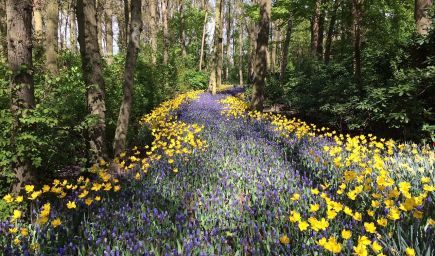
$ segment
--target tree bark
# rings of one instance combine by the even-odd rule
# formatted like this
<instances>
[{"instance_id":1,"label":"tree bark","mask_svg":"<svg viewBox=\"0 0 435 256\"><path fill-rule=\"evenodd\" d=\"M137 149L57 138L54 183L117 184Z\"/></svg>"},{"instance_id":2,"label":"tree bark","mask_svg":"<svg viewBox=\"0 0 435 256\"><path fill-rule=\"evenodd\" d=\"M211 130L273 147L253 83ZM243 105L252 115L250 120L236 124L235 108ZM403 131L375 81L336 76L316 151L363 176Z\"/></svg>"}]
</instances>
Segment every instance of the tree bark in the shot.
<instances>
[{"instance_id":1,"label":"tree bark","mask_svg":"<svg viewBox=\"0 0 435 256\"><path fill-rule=\"evenodd\" d=\"M222 0L217 0L215 8L215 23L214 40L213 55L211 63L211 69L209 86L209 90L213 95L216 94L217 87L221 85L222 63L222 25L221 18L223 3L222 5Z\"/></svg>"},{"instance_id":2,"label":"tree bark","mask_svg":"<svg viewBox=\"0 0 435 256\"><path fill-rule=\"evenodd\" d=\"M255 63L256 57L257 41L257 37L258 31L257 24L254 23L256 22L252 22L249 33L250 45L249 67L249 69L248 78L249 82L253 83L255 78Z\"/></svg>"},{"instance_id":3,"label":"tree bark","mask_svg":"<svg viewBox=\"0 0 435 256\"><path fill-rule=\"evenodd\" d=\"M207 30L208 12L208 5L204 0L204 5L205 13L203 29L202 36L201 45L200 56L199 69L201 72L203 65L204 53L206 36L207 34Z\"/></svg>"},{"instance_id":4,"label":"tree bark","mask_svg":"<svg viewBox=\"0 0 435 256\"><path fill-rule=\"evenodd\" d=\"M34 15L33 18L34 22L34 26L35 52L35 57L38 59L43 58L44 52L43 46L44 42L43 43L44 38L43 25L43 11L45 3L44 0L34 0L33 3L33 11Z\"/></svg>"},{"instance_id":5,"label":"tree bark","mask_svg":"<svg viewBox=\"0 0 435 256\"><path fill-rule=\"evenodd\" d=\"M265 80L268 72L267 68L267 64L268 46L270 25L271 11L271 0L260 0L260 14L259 31L257 39L256 57L255 64L255 79L253 87L251 106L251 109L262 111L263 109Z\"/></svg>"},{"instance_id":6,"label":"tree bark","mask_svg":"<svg viewBox=\"0 0 435 256\"><path fill-rule=\"evenodd\" d=\"M241 87L244 86L243 67L243 30L243 19L240 18L239 21L239 39L238 37L239 43L238 41L239 47L239 84ZM241 18L243 14L242 8L243 6L243 0L239 0L240 16Z\"/></svg>"},{"instance_id":7,"label":"tree bark","mask_svg":"<svg viewBox=\"0 0 435 256\"><path fill-rule=\"evenodd\" d=\"M77 32L75 12L76 0L71 0L71 6L69 12L70 17L69 28L69 37L71 49L74 52L78 51L77 50Z\"/></svg>"},{"instance_id":8,"label":"tree bark","mask_svg":"<svg viewBox=\"0 0 435 256\"><path fill-rule=\"evenodd\" d=\"M162 12L163 32L163 64L166 65L168 64L169 60L169 33L168 20L169 16L168 7L168 0L162 0L161 4Z\"/></svg>"},{"instance_id":9,"label":"tree bark","mask_svg":"<svg viewBox=\"0 0 435 256\"><path fill-rule=\"evenodd\" d=\"M58 38L59 8L57 0L47 0L47 15L45 43L46 67L48 72L54 75L58 73L58 65L57 61L58 53Z\"/></svg>"},{"instance_id":10,"label":"tree bark","mask_svg":"<svg viewBox=\"0 0 435 256\"><path fill-rule=\"evenodd\" d=\"M224 5L223 0L219 0L216 4L219 2L218 8L216 8L216 22L215 33L216 31L215 37L217 45L216 46L216 87L220 87L222 83L223 67L223 22L222 18L223 12L223 7Z\"/></svg>"},{"instance_id":11,"label":"tree bark","mask_svg":"<svg viewBox=\"0 0 435 256\"><path fill-rule=\"evenodd\" d=\"M7 0L6 10L7 20L8 61L9 67L12 72L10 84L11 100L11 110L13 121L11 143L13 150L16 155L16 160L12 164L12 168L15 174L16 180L13 186L13 191L18 193L25 184L36 180L35 170L30 157L25 153L19 151L17 147L17 139L20 133L24 133L31 130L19 120L25 116L27 111L35 106L33 75L32 48L32 0Z\"/></svg>"},{"instance_id":12,"label":"tree bark","mask_svg":"<svg viewBox=\"0 0 435 256\"><path fill-rule=\"evenodd\" d=\"M2 57L8 58L7 57L7 28L6 9L6 0L0 0L0 50Z\"/></svg>"},{"instance_id":13,"label":"tree bark","mask_svg":"<svg viewBox=\"0 0 435 256\"><path fill-rule=\"evenodd\" d=\"M273 27L271 28L272 32L272 42L270 54L270 70L273 74L275 72L276 62L276 54L278 39L277 41L278 35L278 30L272 25Z\"/></svg>"},{"instance_id":14,"label":"tree bark","mask_svg":"<svg viewBox=\"0 0 435 256\"><path fill-rule=\"evenodd\" d=\"M318 24L318 35L317 50L316 48L317 55L320 60L323 58L323 54L324 46L323 48L324 34L324 29L325 17L326 15L325 10L320 10L320 12ZM321 3L322 6L326 1L327 0L322 0Z\"/></svg>"},{"instance_id":15,"label":"tree bark","mask_svg":"<svg viewBox=\"0 0 435 256\"><path fill-rule=\"evenodd\" d=\"M324 59L326 64L328 64L330 61L331 54L332 40L334 34L335 24L337 17L337 12L341 2L341 0L334 0L333 8L332 12L330 16L330 20L327 35L325 49L325 54Z\"/></svg>"},{"instance_id":16,"label":"tree bark","mask_svg":"<svg viewBox=\"0 0 435 256\"><path fill-rule=\"evenodd\" d=\"M182 56L185 57L187 56L186 38L185 25L184 6L183 0L179 0L179 6L180 18L180 22L179 27L180 25L180 32L179 30L180 36L180 43L182 51Z\"/></svg>"},{"instance_id":17,"label":"tree bark","mask_svg":"<svg viewBox=\"0 0 435 256\"><path fill-rule=\"evenodd\" d=\"M106 108L105 103L105 86L102 69L102 59L99 48L98 37L96 14L96 4L95 0L77 0L77 7L76 11L78 23L79 39L80 49L82 61L83 76L87 89L87 104L91 117L95 118L95 122L88 128L91 160L94 164L100 159L107 158L106 148L105 131L106 130L105 119Z\"/></svg>"},{"instance_id":18,"label":"tree bark","mask_svg":"<svg viewBox=\"0 0 435 256\"><path fill-rule=\"evenodd\" d=\"M155 65L157 62L157 56L158 52L157 47L158 47L157 42L157 25L156 4L156 0L149 0L149 4L150 24L150 37L152 52L152 63Z\"/></svg>"},{"instance_id":19,"label":"tree bark","mask_svg":"<svg viewBox=\"0 0 435 256\"><path fill-rule=\"evenodd\" d=\"M362 56L361 51L362 51L361 47L362 37L361 33L362 27L362 20L363 16L362 9L364 0L352 0L352 15L353 35L354 57L354 62L353 60L354 67L354 71L355 81L358 89L361 95L363 95L362 74Z\"/></svg>"},{"instance_id":20,"label":"tree bark","mask_svg":"<svg viewBox=\"0 0 435 256\"><path fill-rule=\"evenodd\" d=\"M130 37L127 50L126 60L124 74L123 99L118 118L113 147L115 155L118 155L125 150L129 122L133 97L134 76L137 60L140 44L140 35L142 31L142 21L141 0L131 1L130 11L131 11Z\"/></svg>"},{"instance_id":21,"label":"tree bark","mask_svg":"<svg viewBox=\"0 0 435 256\"><path fill-rule=\"evenodd\" d=\"M283 83L286 76L286 73L288 62L289 47L291 38L292 30L292 25L293 27L292 21L290 18L287 23L287 27L285 39L282 49L281 59L280 76L280 82Z\"/></svg>"},{"instance_id":22,"label":"tree bark","mask_svg":"<svg viewBox=\"0 0 435 256\"><path fill-rule=\"evenodd\" d=\"M315 4L314 11L311 21L311 53L314 57L315 56L317 52L319 39L319 24L321 13L321 0L315 0Z\"/></svg>"},{"instance_id":23,"label":"tree bark","mask_svg":"<svg viewBox=\"0 0 435 256\"><path fill-rule=\"evenodd\" d=\"M417 33L424 36L428 34L428 29L431 25L432 21L427 12L432 5L433 4L432 0L415 0L415 7L414 14L416 25L416 27Z\"/></svg>"},{"instance_id":24,"label":"tree bark","mask_svg":"<svg viewBox=\"0 0 435 256\"><path fill-rule=\"evenodd\" d=\"M227 8L227 15L226 19L227 23L226 30L226 34L225 57L226 55L225 62L225 80L228 81L229 79L229 69L231 62L230 44L231 38L231 24L232 20L231 13L231 3L232 2L228 1Z\"/></svg>"},{"instance_id":25,"label":"tree bark","mask_svg":"<svg viewBox=\"0 0 435 256\"><path fill-rule=\"evenodd\" d=\"M107 61L109 65L112 64L113 60L113 13L113 9L112 0L106 0L105 11L105 33L106 51Z\"/></svg>"}]
</instances>

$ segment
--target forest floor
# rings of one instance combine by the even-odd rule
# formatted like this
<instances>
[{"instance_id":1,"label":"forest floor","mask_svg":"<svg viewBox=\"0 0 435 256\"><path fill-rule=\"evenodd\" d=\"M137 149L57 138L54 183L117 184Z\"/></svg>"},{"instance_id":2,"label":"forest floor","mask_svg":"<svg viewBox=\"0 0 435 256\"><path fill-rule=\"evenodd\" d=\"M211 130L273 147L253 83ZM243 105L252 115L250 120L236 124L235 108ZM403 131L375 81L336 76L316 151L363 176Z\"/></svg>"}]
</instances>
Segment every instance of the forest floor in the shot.
<instances>
[{"instance_id":1,"label":"forest floor","mask_svg":"<svg viewBox=\"0 0 435 256\"><path fill-rule=\"evenodd\" d=\"M176 118L177 125L200 131L196 135L208 146L194 149L190 154L170 156L163 154L152 162L145 175L136 167L120 181L122 187L118 193L106 193L101 201L89 204L77 192L67 199L77 201L77 209L67 209L63 203L51 215L62 217L62 225L53 228L49 226L40 228L37 224L31 240L19 248L13 246L14 234L0 239L7 244L6 254L14 255L34 247L30 243L38 241L38 248L46 255L302 255L323 255L327 252L364 255L366 251L385 252L388 256L393 251L411 252L415 250L418 255L431 255L435 238L429 226L434 225L433 182L434 151L429 148L405 145L394 146L393 142L362 136L347 139L327 130L276 114L249 112L242 99L243 89L234 88L214 96L203 92L196 98L184 102L171 112ZM0 225L0 234L11 225L7 222ZM194 140L189 133L180 143ZM151 119L159 116L159 111L165 112L165 104ZM411 170L418 170L418 175L411 171L403 171L405 165ZM408 199L415 195L411 206ZM384 170L384 166L393 171L389 173ZM407 233L402 231L414 229Z\"/></svg>"}]
</instances>

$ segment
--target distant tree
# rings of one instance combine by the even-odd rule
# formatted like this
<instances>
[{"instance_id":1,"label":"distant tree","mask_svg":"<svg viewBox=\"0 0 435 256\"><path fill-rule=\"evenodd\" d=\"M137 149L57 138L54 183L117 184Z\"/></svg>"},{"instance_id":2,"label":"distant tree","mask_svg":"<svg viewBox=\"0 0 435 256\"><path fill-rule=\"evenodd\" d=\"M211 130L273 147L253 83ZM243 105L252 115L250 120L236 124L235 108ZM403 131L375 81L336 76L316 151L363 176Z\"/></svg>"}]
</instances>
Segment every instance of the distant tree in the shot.
<instances>
[{"instance_id":1,"label":"distant tree","mask_svg":"<svg viewBox=\"0 0 435 256\"><path fill-rule=\"evenodd\" d=\"M105 35L106 49L106 53L108 64L111 64L113 60L113 50L114 46L113 31L113 4L112 0L106 0L105 5L104 12L105 10Z\"/></svg>"},{"instance_id":2,"label":"distant tree","mask_svg":"<svg viewBox=\"0 0 435 256\"><path fill-rule=\"evenodd\" d=\"M11 110L13 118L11 144L16 157L12 164L12 168L15 174L16 182L13 187L13 191L17 192L20 191L24 184L35 180L36 176L35 169L29 156L23 154L17 145L17 139L19 135L26 132L28 128L21 120L27 114L27 110L34 108L35 104L33 75L32 48L32 0L7 0L6 10L7 20L8 63L12 73L10 82L11 104Z\"/></svg>"},{"instance_id":3,"label":"distant tree","mask_svg":"<svg viewBox=\"0 0 435 256\"><path fill-rule=\"evenodd\" d=\"M201 72L203 65L204 53L207 33L208 9L208 0L202 0L202 7L205 12L203 28L201 44L200 57L199 65L199 69Z\"/></svg>"},{"instance_id":4,"label":"distant tree","mask_svg":"<svg viewBox=\"0 0 435 256\"><path fill-rule=\"evenodd\" d=\"M52 74L58 74L57 54L58 56L58 35L59 13L59 9L58 0L47 0L46 4L47 6L46 30L45 41L45 46L46 66L47 70Z\"/></svg>"},{"instance_id":5,"label":"distant tree","mask_svg":"<svg viewBox=\"0 0 435 256\"><path fill-rule=\"evenodd\" d=\"M328 64L330 60L331 54L331 52L332 40L335 29L335 25L337 18L337 12L341 2L341 0L334 0L332 11L331 11L329 20L329 24L328 28L326 41L325 46L325 54L324 59L326 64Z\"/></svg>"},{"instance_id":6,"label":"distant tree","mask_svg":"<svg viewBox=\"0 0 435 256\"><path fill-rule=\"evenodd\" d=\"M6 12L6 0L0 0L0 53L1 53L3 57L7 57L7 31Z\"/></svg>"},{"instance_id":7,"label":"distant tree","mask_svg":"<svg viewBox=\"0 0 435 256\"><path fill-rule=\"evenodd\" d=\"M353 44L354 54L353 63L353 67L355 79L360 95L364 94L363 93L362 76L362 33L363 11L363 4L364 0L352 0L352 24Z\"/></svg>"},{"instance_id":8,"label":"distant tree","mask_svg":"<svg viewBox=\"0 0 435 256\"><path fill-rule=\"evenodd\" d=\"M149 0L149 16L150 22L149 27L150 33L150 37L152 52L152 63L155 64L157 63L157 45L158 47L157 40L157 17L156 10L157 12L156 0Z\"/></svg>"},{"instance_id":9,"label":"distant tree","mask_svg":"<svg viewBox=\"0 0 435 256\"><path fill-rule=\"evenodd\" d=\"M91 161L95 163L100 159L107 158L106 143L105 133L106 129L105 119L106 115L105 90L105 85L102 67L102 58L100 52L98 40L96 2L95 0L77 0L77 6L76 11L78 23L78 36L82 61L83 76L87 89L87 104L91 117L95 119L95 122L91 124L88 130Z\"/></svg>"},{"instance_id":10,"label":"distant tree","mask_svg":"<svg viewBox=\"0 0 435 256\"><path fill-rule=\"evenodd\" d=\"M168 18L169 20L168 0L161 0L161 5L163 28L163 64L167 65L169 61L169 49L170 45L169 38L169 29Z\"/></svg>"},{"instance_id":11,"label":"distant tree","mask_svg":"<svg viewBox=\"0 0 435 256\"><path fill-rule=\"evenodd\" d=\"M130 37L127 49L126 60L124 72L123 100L119 112L113 147L116 156L125 150L127 134L133 99L134 76L140 44L140 35L142 31L142 19L141 0L137 0L135 1L131 1L130 11L131 11Z\"/></svg>"},{"instance_id":12,"label":"distant tree","mask_svg":"<svg viewBox=\"0 0 435 256\"><path fill-rule=\"evenodd\" d=\"M267 66L268 45L269 37L270 24L271 14L271 0L260 0L260 12L259 31L257 39L257 43L255 63L255 78L254 82L252 95L251 108L259 111L263 111L264 95L264 89L266 77L268 73Z\"/></svg>"},{"instance_id":13,"label":"distant tree","mask_svg":"<svg viewBox=\"0 0 435 256\"><path fill-rule=\"evenodd\" d=\"M221 85L222 65L222 11L223 5L222 0L217 0L215 8L215 29L214 33L213 52L212 59L210 63L210 73L209 86L209 90L213 95L216 94L216 88Z\"/></svg>"},{"instance_id":14,"label":"distant tree","mask_svg":"<svg viewBox=\"0 0 435 256\"><path fill-rule=\"evenodd\" d=\"M281 83L283 83L286 75L286 73L288 62L289 48L290 44L291 36L292 31L293 23L291 19L290 18L287 22L286 31L285 40L282 47L281 59L280 78Z\"/></svg>"}]
</instances>

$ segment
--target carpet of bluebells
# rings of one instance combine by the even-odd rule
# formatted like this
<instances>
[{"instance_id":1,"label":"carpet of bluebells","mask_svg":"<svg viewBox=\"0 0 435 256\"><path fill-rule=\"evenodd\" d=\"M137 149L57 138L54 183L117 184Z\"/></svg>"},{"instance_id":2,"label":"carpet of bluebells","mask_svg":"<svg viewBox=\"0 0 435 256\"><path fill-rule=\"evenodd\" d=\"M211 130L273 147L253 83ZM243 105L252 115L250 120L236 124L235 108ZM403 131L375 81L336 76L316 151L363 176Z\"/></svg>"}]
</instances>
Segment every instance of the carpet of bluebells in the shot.
<instances>
[{"instance_id":1,"label":"carpet of bluebells","mask_svg":"<svg viewBox=\"0 0 435 256\"><path fill-rule=\"evenodd\" d=\"M109 170L111 165L102 161L91 169L92 175L72 181L56 180L39 188L29 184L21 195L7 195L2 199L16 207L8 220L0 223L0 247L5 255L259 255L435 255L434 161L435 152L431 146L398 143L371 135L349 136L280 115L249 111L241 89L234 89L214 96L207 93L194 92L181 95L171 101L164 103L142 119L142 124L152 132L154 140L150 145L133 149L120 155L114 162L120 171L115 174Z\"/></svg>"}]
</instances>

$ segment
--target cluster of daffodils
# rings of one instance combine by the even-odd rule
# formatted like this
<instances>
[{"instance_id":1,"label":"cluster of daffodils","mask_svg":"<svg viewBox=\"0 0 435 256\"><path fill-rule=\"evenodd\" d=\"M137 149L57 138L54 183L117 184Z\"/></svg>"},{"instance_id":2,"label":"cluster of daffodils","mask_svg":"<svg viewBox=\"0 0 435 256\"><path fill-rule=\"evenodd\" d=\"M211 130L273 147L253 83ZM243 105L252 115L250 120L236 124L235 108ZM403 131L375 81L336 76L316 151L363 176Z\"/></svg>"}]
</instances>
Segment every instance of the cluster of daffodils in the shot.
<instances>
[{"instance_id":1,"label":"cluster of daffodils","mask_svg":"<svg viewBox=\"0 0 435 256\"><path fill-rule=\"evenodd\" d=\"M192 91L178 96L171 100L165 102L148 114L143 117L140 122L149 128L154 139L151 144L144 147L144 150L139 150L137 147L133 148L132 154L122 153L114 160L118 164L121 170L128 171L136 169L142 170L142 173L147 173L152 162L161 160L163 156L167 160L168 164L173 165L172 169L175 174L179 171L175 162L176 157L182 158L187 161L187 156L197 150L205 149L207 145L205 141L199 138L198 134L203 130L203 127L196 124L187 124L178 120L176 112L182 104L189 102L198 98L202 91ZM139 180L142 176L141 172L136 172L135 178Z\"/></svg>"},{"instance_id":2,"label":"cluster of daffodils","mask_svg":"<svg viewBox=\"0 0 435 256\"><path fill-rule=\"evenodd\" d=\"M243 100L230 96L220 101L227 105L222 114L230 118L243 118L248 120L266 122L284 140L298 145L297 149L304 167L309 171L308 175L317 185L306 191L300 191L288 196L294 207L287 219L291 225L288 231L280 239L281 244L291 244L291 236L300 237L305 234L308 244L316 245L333 254L344 253L359 255L381 255L395 251L399 254L412 255L427 253L414 247L426 241L415 241L407 237L397 237L400 231L413 229L411 233L420 234L420 239L427 239L429 244L433 242L433 229L435 225L434 202L434 181L435 151L429 146L419 146L415 144L399 144L392 140L385 140L369 134L357 136L339 134L324 127L320 128L297 119L289 119L283 115L248 111L248 106ZM400 240L400 246L391 246ZM302 196L307 199L298 200Z\"/></svg>"},{"instance_id":3,"label":"cluster of daffodils","mask_svg":"<svg viewBox=\"0 0 435 256\"><path fill-rule=\"evenodd\" d=\"M63 208L67 211L77 211L79 207L89 207L93 204L103 200L111 193L121 191L121 186L118 179L108 170L113 167L102 159L90 169L90 178L82 176L73 180L62 180L56 179L49 183L38 186L30 184L24 186L24 191L18 195L7 194L3 197L4 201L15 208L9 218L8 234L15 237L13 240L15 245L19 245L23 239L29 239L28 220L32 222L30 227L35 228L45 227L55 229L62 225L62 216L58 216L58 209L54 210L54 204ZM141 123L148 126L152 131L154 140L150 146L145 146L146 153L142 154L138 147L133 147L131 156L123 153L114 160L122 170L141 169L146 173L152 161L156 161L165 156L169 164L173 164L176 156L184 156L187 160L187 155L192 154L195 150L207 148L206 142L198 138L198 134L204 128L196 124L187 124L177 120L176 112L181 105L197 98L201 92L196 91L179 95L174 99L163 103L149 114L143 117ZM137 172L135 179L141 179L141 173ZM173 172L178 172L178 168L173 168ZM35 250L39 247L35 244ZM30 204L30 211L27 209Z\"/></svg>"},{"instance_id":4,"label":"cluster of daffodils","mask_svg":"<svg viewBox=\"0 0 435 256\"><path fill-rule=\"evenodd\" d=\"M14 237L11 239L16 246L20 245L23 239L27 239L34 240L34 237L28 237L29 233L29 229L34 230L44 228L51 228L56 229L62 224L62 220L65 216L58 216L52 207L53 203L59 208L63 208L69 211L75 211L80 206L90 207L94 202L100 201L111 192L116 192L120 191L121 187L118 179L107 172L108 164L102 159L99 164L92 167L93 177L92 179L81 176L75 180L63 180L55 179L50 183L39 186L31 185L25 185L24 190L21 194L17 195L6 194L3 198L5 202L15 208L12 214L9 218L9 224L7 234ZM32 246L36 253L39 244L35 243ZM28 220L32 221L31 225L28 224ZM27 209L30 204L30 211Z\"/></svg>"}]
</instances>

